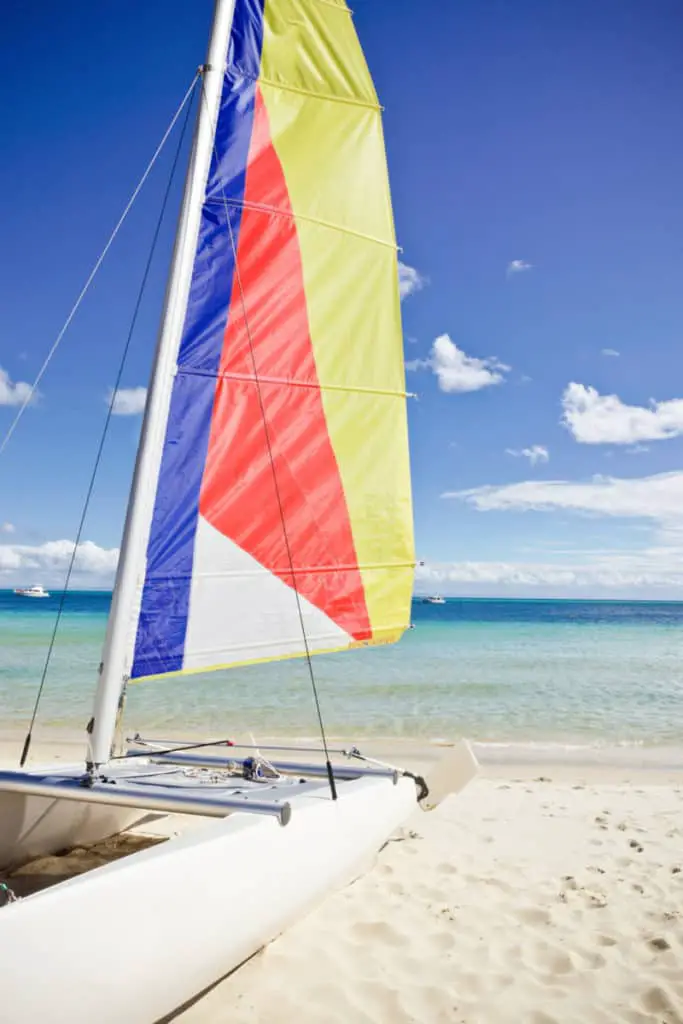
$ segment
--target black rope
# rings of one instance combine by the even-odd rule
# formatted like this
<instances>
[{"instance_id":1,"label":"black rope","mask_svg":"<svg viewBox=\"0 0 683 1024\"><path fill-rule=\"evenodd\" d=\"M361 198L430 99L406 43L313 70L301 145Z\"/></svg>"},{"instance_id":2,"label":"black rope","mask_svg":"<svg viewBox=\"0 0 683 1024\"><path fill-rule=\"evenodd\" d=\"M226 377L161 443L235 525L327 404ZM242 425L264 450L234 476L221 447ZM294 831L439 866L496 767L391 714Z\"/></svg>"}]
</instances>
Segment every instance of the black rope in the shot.
<instances>
[{"instance_id":1,"label":"black rope","mask_svg":"<svg viewBox=\"0 0 683 1024\"><path fill-rule=\"evenodd\" d=\"M122 755L115 755L110 758L111 761L122 760L128 760L128 758L158 756L212 747L226 747L231 748L236 746L231 740L227 739L203 742L191 743L186 743L173 747L150 751L148 748L140 751L129 751Z\"/></svg>"},{"instance_id":2,"label":"black rope","mask_svg":"<svg viewBox=\"0 0 683 1024\"><path fill-rule=\"evenodd\" d=\"M337 796L336 785L329 753L326 734L312 660L296 578L296 572L287 529L285 516L275 464L265 408L255 356L252 336L247 314L244 292L237 257L237 252L227 198L221 181L221 193L234 261L235 274L240 294L241 303L260 411L263 423L268 455L272 471L274 486L288 563L292 578L292 586L295 596L313 697L325 756L327 773L332 800L336 802ZM204 88L204 81L202 80L202 98L206 105L205 109L210 116ZM214 134L214 154L217 166L221 163L216 147Z\"/></svg>"},{"instance_id":3,"label":"black rope","mask_svg":"<svg viewBox=\"0 0 683 1024\"><path fill-rule=\"evenodd\" d=\"M107 412L84 502L72 553L68 567L53 629L31 718L20 759L20 767L24 766L29 752L32 736L65 603L67 593L94 486L111 420L119 386L121 382L126 362L162 225L181 151L193 103L188 102L178 144L174 158L138 294ZM198 75L193 84L193 91L197 81Z\"/></svg>"}]
</instances>

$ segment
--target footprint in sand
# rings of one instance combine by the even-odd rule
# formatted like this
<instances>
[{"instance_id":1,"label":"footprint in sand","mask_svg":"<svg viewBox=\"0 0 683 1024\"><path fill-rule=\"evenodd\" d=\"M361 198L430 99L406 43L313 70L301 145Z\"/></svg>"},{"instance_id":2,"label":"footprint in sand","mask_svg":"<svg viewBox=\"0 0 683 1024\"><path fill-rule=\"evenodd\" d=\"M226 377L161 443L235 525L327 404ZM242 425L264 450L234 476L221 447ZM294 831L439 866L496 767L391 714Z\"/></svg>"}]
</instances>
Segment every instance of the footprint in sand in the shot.
<instances>
[{"instance_id":1,"label":"footprint in sand","mask_svg":"<svg viewBox=\"0 0 683 1024\"><path fill-rule=\"evenodd\" d=\"M683 1019L677 1011L676 1002L670 993L662 986L654 986L642 993L641 1002L645 1010L660 1015L665 1014L667 1017L662 1019L662 1024L680 1024Z\"/></svg>"},{"instance_id":2,"label":"footprint in sand","mask_svg":"<svg viewBox=\"0 0 683 1024\"><path fill-rule=\"evenodd\" d=\"M602 954L590 951L588 952L583 952L580 954L584 962L586 968L593 970L597 970L605 966L607 962L605 958Z\"/></svg>"},{"instance_id":3,"label":"footprint in sand","mask_svg":"<svg viewBox=\"0 0 683 1024\"><path fill-rule=\"evenodd\" d=\"M519 920L527 924L542 926L547 926L551 925L552 921L549 911L536 907L524 907L519 910L516 915Z\"/></svg>"},{"instance_id":4,"label":"footprint in sand","mask_svg":"<svg viewBox=\"0 0 683 1024\"><path fill-rule=\"evenodd\" d=\"M406 945L406 937L386 922L376 921L378 922L357 922L352 927L353 932L363 941L370 941L398 948Z\"/></svg>"},{"instance_id":5,"label":"footprint in sand","mask_svg":"<svg viewBox=\"0 0 683 1024\"><path fill-rule=\"evenodd\" d=\"M453 949L456 944L456 940L452 933L447 931L431 933L428 937L428 942L435 952L447 952Z\"/></svg>"},{"instance_id":6,"label":"footprint in sand","mask_svg":"<svg viewBox=\"0 0 683 1024\"><path fill-rule=\"evenodd\" d=\"M568 974L574 971L575 967L570 956L566 953L562 952L557 952L550 957L545 966L550 973L555 974Z\"/></svg>"}]
</instances>

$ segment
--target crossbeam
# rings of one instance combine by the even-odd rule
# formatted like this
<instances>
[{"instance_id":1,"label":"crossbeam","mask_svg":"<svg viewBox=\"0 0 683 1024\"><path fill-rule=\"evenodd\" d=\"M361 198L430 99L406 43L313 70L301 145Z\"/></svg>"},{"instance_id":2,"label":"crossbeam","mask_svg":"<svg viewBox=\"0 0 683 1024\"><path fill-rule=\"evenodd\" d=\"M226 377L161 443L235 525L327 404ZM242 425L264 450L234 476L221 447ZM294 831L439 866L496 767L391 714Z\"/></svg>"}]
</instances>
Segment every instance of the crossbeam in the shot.
<instances>
[{"instance_id":1,"label":"crossbeam","mask_svg":"<svg viewBox=\"0 0 683 1024\"><path fill-rule=\"evenodd\" d=\"M170 764L186 767L203 767L224 770L232 764L243 768L247 759L219 757L210 755L183 753L165 753L160 751L149 755L149 762L155 764ZM375 768L350 765L332 765L335 778L343 782L370 776L391 779L395 784L398 778L398 772L390 769ZM327 778L327 766L310 763L270 760L267 762L279 773L285 775L300 775ZM129 757L137 759L135 754L129 753Z\"/></svg>"},{"instance_id":2,"label":"crossbeam","mask_svg":"<svg viewBox=\"0 0 683 1024\"><path fill-rule=\"evenodd\" d=\"M243 812L275 816L282 826L287 825L291 817L291 806L288 801L255 799L249 794L218 794L208 787L199 794L194 789L191 796L186 788L173 786L148 785L113 779L109 781L95 780L90 784L86 784L83 777L50 775L44 776L12 771L0 771L0 792L9 792L58 800L69 800L78 802L137 808L164 813L192 814L202 816L223 817L233 812Z\"/></svg>"}]
</instances>

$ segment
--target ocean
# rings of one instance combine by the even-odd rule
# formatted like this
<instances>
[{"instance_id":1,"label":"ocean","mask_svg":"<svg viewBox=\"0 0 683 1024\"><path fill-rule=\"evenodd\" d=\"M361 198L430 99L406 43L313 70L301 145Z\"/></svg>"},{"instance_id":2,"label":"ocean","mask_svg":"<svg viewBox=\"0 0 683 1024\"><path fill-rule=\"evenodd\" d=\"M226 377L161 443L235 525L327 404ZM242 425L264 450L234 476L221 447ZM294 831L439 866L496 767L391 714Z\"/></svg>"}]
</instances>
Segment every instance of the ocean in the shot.
<instances>
[{"instance_id":1,"label":"ocean","mask_svg":"<svg viewBox=\"0 0 683 1024\"><path fill-rule=\"evenodd\" d=\"M397 645L313 659L325 722L330 736L349 738L377 737L446 740L463 735L483 743L577 746L683 746L683 603L525 600L448 599L445 605L412 604L414 626ZM125 727L157 731L204 730L210 733L316 737L316 721L305 661L297 660L130 686ZM110 599L108 592L70 592L38 714L38 725L81 729L88 720ZM0 590L0 705L4 729L24 728L33 705L59 598L28 600Z\"/></svg>"}]
</instances>

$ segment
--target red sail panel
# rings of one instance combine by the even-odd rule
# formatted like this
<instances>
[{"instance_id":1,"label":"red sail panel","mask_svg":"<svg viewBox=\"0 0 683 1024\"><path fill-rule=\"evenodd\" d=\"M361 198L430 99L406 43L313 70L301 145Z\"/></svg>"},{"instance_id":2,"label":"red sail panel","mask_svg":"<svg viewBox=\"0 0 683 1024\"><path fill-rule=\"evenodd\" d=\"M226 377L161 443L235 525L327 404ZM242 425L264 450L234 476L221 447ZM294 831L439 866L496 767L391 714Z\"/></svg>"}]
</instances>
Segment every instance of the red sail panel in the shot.
<instances>
[{"instance_id":1,"label":"red sail panel","mask_svg":"<svg viewBox=\"0 0 683 1024\"><path fill-rule=\"evenodd\" d=\"M235 275L214 402L207 459L200 497L200 514L219 532L231 539L273 574L292 586L291 556L298 592L358 641L370 638L371 628L343 486L325 418L311 341L297 230L282 168L272 143L267 111L257 87L253 132L250 146Z\"/></svg>"}]
</instances>

